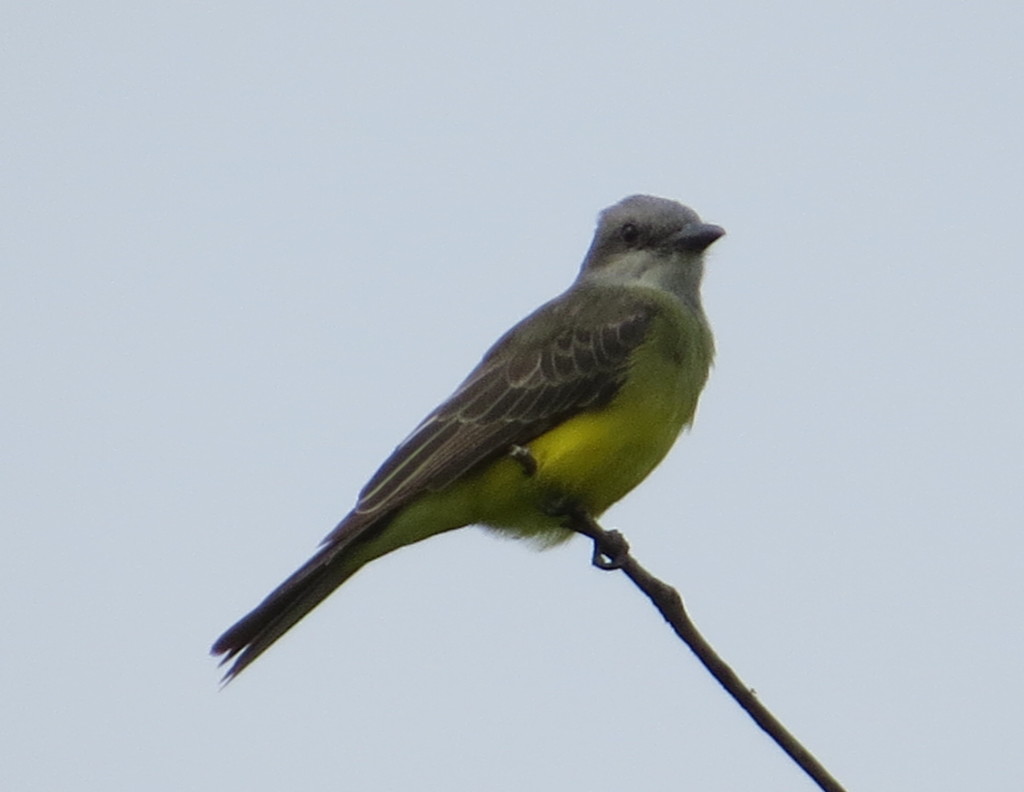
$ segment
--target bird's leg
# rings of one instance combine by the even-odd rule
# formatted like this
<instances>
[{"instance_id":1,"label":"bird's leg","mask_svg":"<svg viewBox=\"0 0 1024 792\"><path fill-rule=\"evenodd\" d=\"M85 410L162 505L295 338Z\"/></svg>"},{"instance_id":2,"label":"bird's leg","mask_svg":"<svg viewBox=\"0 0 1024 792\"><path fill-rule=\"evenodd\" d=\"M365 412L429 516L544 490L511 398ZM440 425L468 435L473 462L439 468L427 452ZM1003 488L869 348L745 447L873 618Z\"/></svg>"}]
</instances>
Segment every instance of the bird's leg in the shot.
<instances>
[{"instance_id":1,"label":"bird's leg","mask_svg":"<svg viewBox=\"0 0 1024 792\"><path fill-rule=\"evenodd\" d=\"M629 546L622 534L616 530L606 531L599 525L585 508L575 499L562 495L551 499L544 510L549 516L565 518L561 525L566 528L589 537L594 543L592 558L592 564L603 570L614 570L622 567L629 552ZM537 473L538 464L528 447L512 444L508 450L508 455L522 466L525 476L532 477Z\"/></svg>"},{"instance_id":2,"label":"bird's leg","mask_svg":"<svg viewBox=\"0 0 1024 792\"><path fill-rule=\"evenodd\" d=\"M603 570L615 570L623 567L629 555L629 546L624 536L617 530L605 530L594 519L587 510L578 504L567 507L563 513L566 518L562 526L591 538L594 544L591 564Z\"/></svg>"},{"instance_id":3,"label":"bird's leg","mask_svg":"<svg viewBox=\"0 0 1024 792\"><path fill-rule=\"evenodd\" d=\"M527 447L514 444L509 447L508 453L510 457L521 465L526 476L531 478L537 471L538 465L530 450Z\"/></svg>"}]
</instances>

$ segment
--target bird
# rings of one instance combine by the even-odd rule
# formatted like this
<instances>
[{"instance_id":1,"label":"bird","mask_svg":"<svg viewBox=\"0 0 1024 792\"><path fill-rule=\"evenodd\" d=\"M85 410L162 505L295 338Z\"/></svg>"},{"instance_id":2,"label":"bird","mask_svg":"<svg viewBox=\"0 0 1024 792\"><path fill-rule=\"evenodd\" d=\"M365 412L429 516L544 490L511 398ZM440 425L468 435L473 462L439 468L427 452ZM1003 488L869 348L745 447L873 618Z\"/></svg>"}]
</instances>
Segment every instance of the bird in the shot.
<instances>
[{"instance_id":1,"label":"bird","mask_svg":"<svg viewBox=\"0 0 1024 792\"><path fill-rule=\"evenodd\" d=\"M558 544L574 534L565 524L567 514L579 509L596 519L640 483L664 458L682 431L690 426L714 358L714 340L700 297L706 249L726 233L722 227L703 222L695 211L674 200L634 194L600 212L591 244L571 287L521 320L497 340L463 382L400 443L360 491L355 506L326 537L312 557L214 642L210 652L228 666L222 681L232 680L349 578L374 559L440 533L473 524L532 541L542 548Z\"/></svg>"}]
</instances>

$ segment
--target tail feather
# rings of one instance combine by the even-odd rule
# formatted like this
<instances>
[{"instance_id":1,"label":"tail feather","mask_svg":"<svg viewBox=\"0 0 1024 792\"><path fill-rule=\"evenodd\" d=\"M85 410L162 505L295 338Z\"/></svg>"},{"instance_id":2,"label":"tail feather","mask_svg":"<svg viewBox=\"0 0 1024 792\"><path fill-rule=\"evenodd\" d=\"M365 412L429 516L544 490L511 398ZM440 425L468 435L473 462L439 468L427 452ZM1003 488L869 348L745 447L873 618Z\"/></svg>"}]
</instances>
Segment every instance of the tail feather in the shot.
<instances>
[{"instance_id":1,"label":"tail feather","mask_svg":"<svg viewBox=\"0 0 1024 792\"><path fill-rule=\"evenodd\" d=\"M341 545L325 545L308 561L272 592L253 610L220 636L211 648L211 655L223 655L221 665L232 662L221 681L227 684L336 589L375 556L366 543L357 541Z\"/></svg>"},{"instance_id":2,"label":"tail feather","mask_svg":"<svg viewBox=\"0 0 1024 792\"><path fill-rule=\"evenodd\" d=\"M370 561L399 548L465 524L462 519L438 520L436 511L445 512L433 502L425 506L422 498L419 505L401 512L382 515L352 511L327 538L317 553L271 593L251 612L226 631L213 645L210 654L223 656L221 665L231 663L222 680L226 684L240 673L329 595Z\"/></svg>"}]
</instances>

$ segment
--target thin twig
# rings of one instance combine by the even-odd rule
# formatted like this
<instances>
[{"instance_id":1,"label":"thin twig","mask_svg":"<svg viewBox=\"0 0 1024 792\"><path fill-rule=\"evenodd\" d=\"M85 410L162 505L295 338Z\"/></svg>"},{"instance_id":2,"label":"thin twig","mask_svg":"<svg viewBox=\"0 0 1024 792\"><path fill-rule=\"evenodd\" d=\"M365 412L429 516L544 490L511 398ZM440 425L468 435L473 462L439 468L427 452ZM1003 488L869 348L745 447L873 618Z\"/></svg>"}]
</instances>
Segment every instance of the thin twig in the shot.
<instances>
[{"instance_id":1,"label":"thin twig","mask_svg":"<svg viewBox=\"0 0 1024 792\"><path fill-rule=\"evenodd\" d=\"M682 599L676 590L647 572L630 554L628 544L619 531L606 531L583 509L573 509L568 512L564 526L591 538L594 542L593 564L602 569L621 569L652 602L670 625L712 675L767 734L826 792L844 792L844 788L798 740L767 709L702 636L686 612Z\"/></svg>"}]
</instances>

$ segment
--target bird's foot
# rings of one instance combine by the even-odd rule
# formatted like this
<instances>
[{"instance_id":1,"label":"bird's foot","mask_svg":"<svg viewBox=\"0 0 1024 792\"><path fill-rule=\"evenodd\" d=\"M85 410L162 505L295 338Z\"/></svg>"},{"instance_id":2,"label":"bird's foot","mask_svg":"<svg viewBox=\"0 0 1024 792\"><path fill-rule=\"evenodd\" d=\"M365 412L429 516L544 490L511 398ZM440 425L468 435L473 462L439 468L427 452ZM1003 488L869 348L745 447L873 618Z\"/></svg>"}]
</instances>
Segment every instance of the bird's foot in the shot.
<instances>
[{"instance_id":1,"label":"bird's foot","mask_svg":"<svg viewBox=\"0 0 1024 792\"><path fill-rule=\"evenodd\" d=\"M620 569L624 566L629 555L629 545L622 533L614 529L603 532L601 536L594 539L594 547L592 557L592 564L603 570L615 570Z\"/></svg>"},{"instance_id":2,"label":"bird's foot","mask_svg":"<svg viewBox=\"0 0 1024 792\"><path fill-rule=\"evenodd\" d=\"M612 570L621 569L625 564L629 556L629 545L624 536L617 530L604 530L587 511L578 504L566 506L562 512L566 518L561 525L567 528L590 538L593 542L592 564L603 570Z\"/></svg>"},{"instance_id":3,"label":"bird's foot","mask_svg":"<svg viewBox=\"0 0 1024 792\"><path fill-rule=\"evenodd\" d=\"M520 464L526 476L531 477L537 472L538 464L528 447L513 444L509 447L508 454L511 458Z\"/></svg>"}]
</instances>

